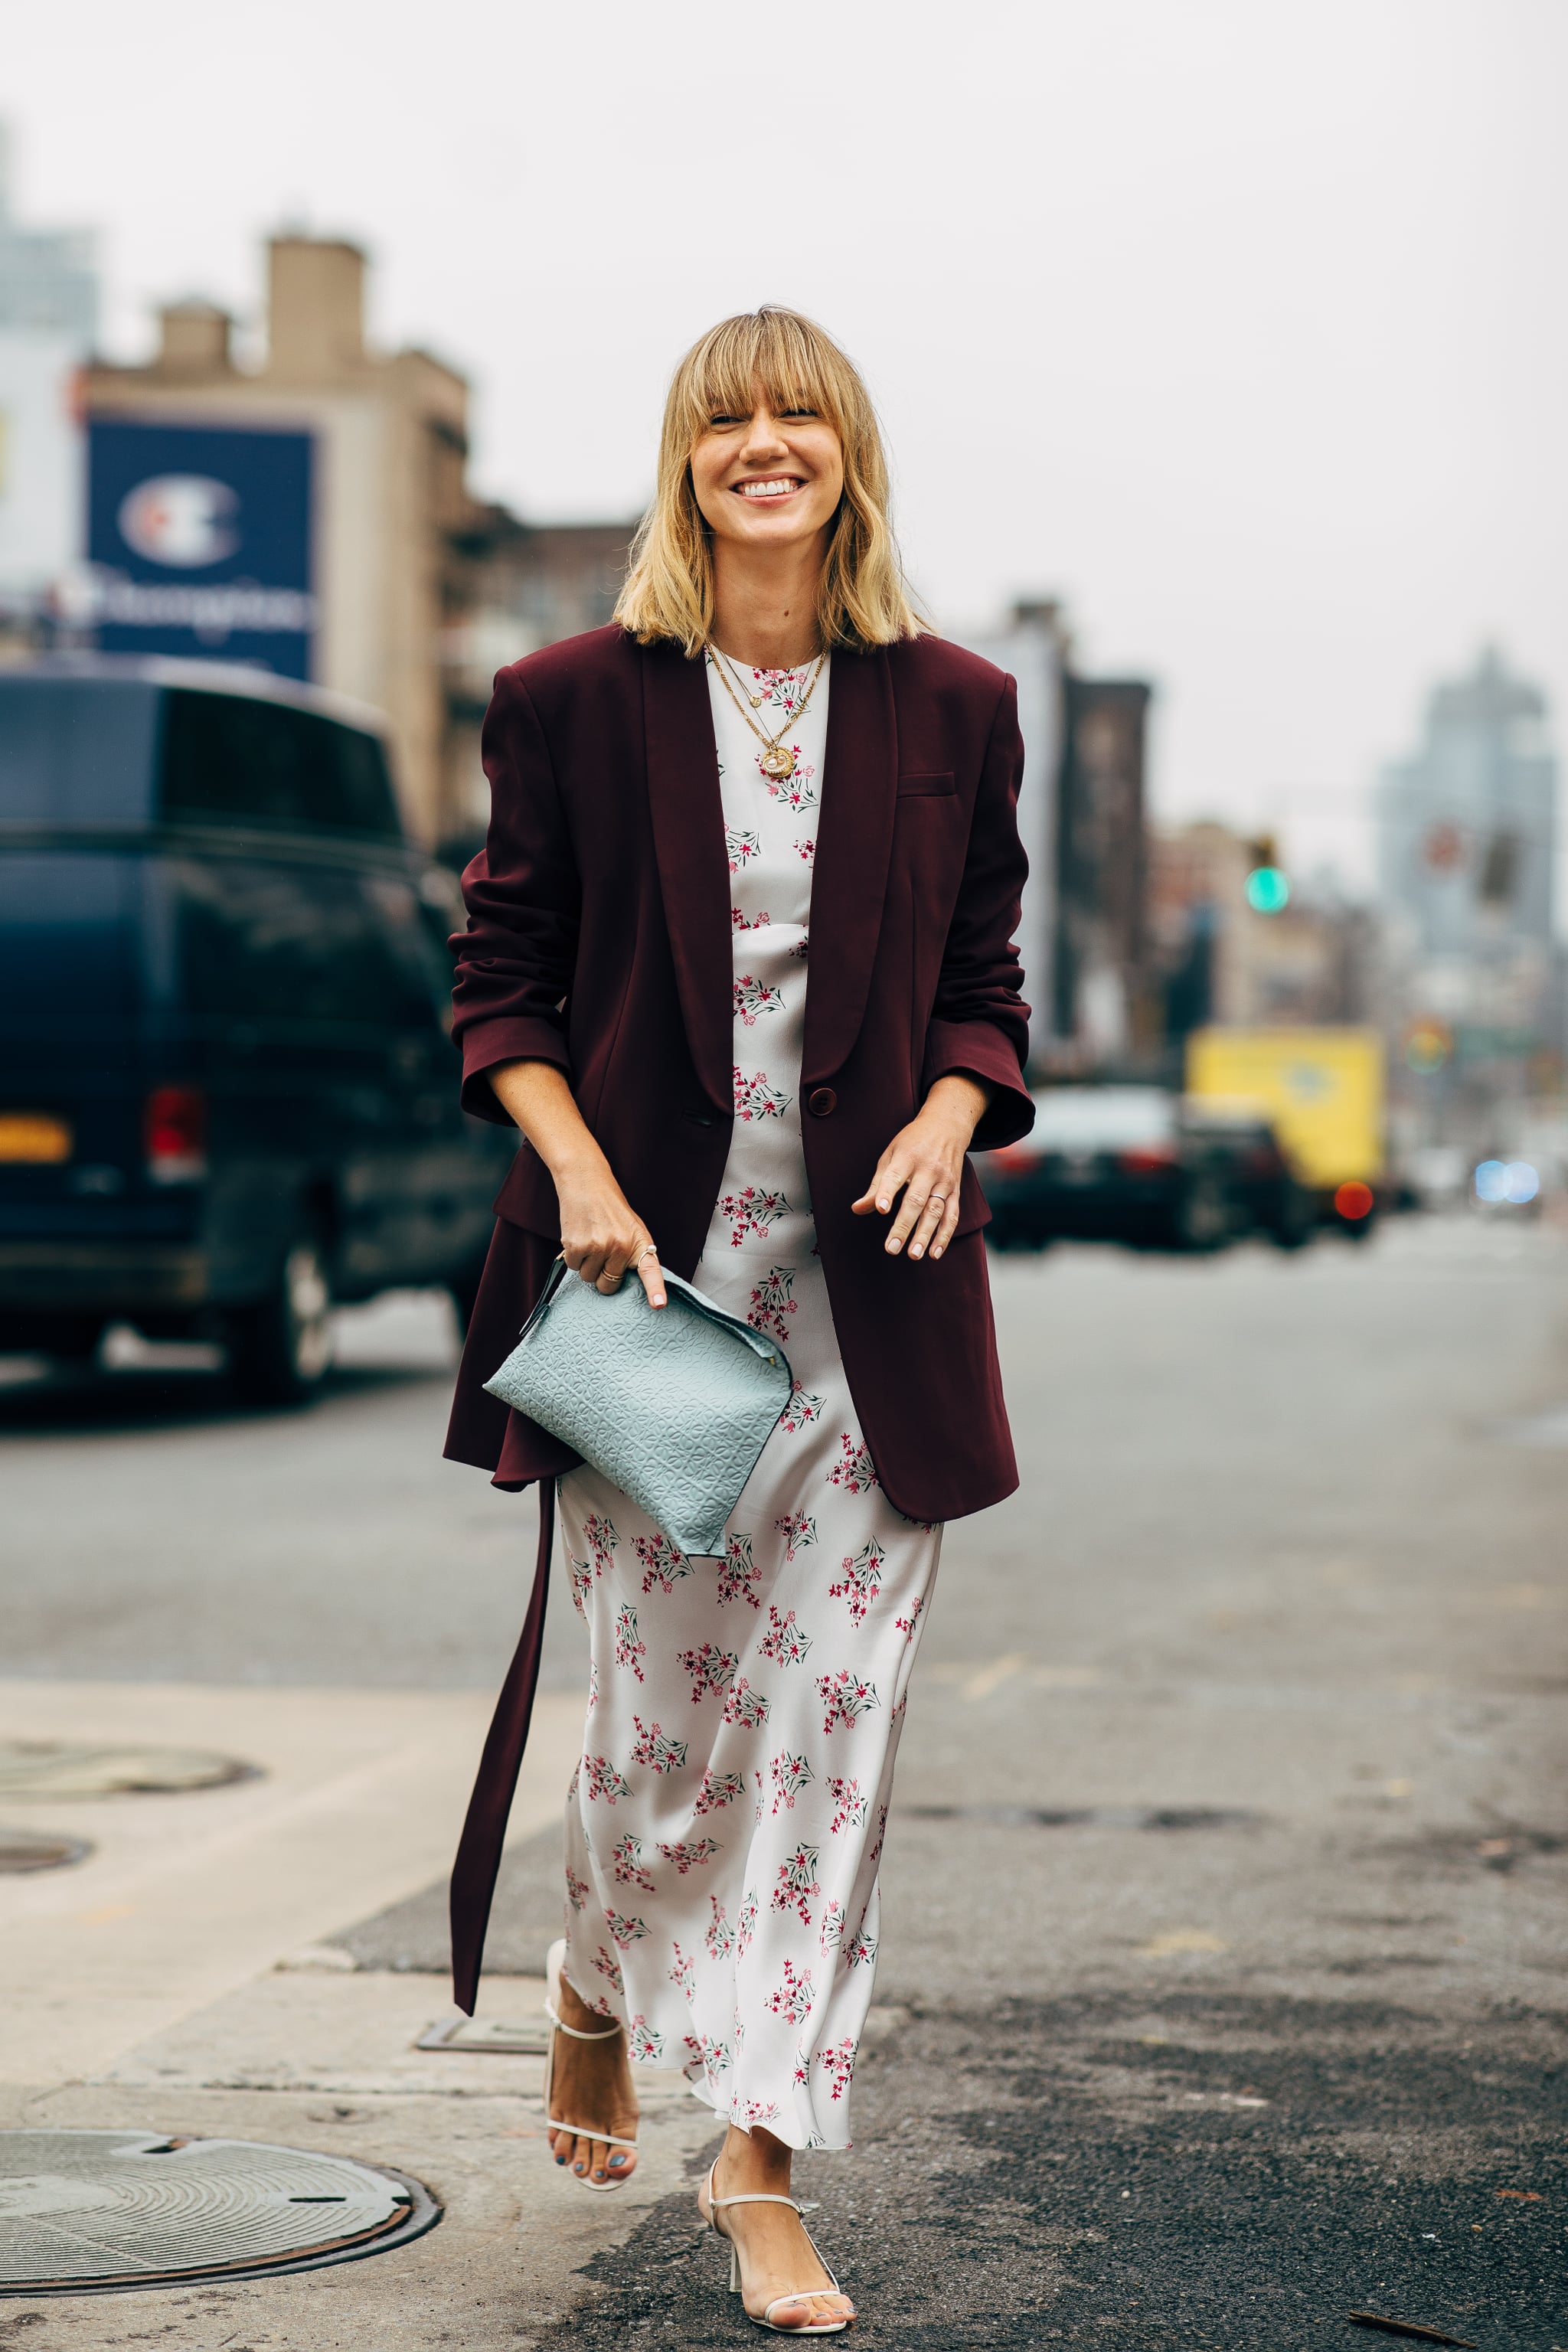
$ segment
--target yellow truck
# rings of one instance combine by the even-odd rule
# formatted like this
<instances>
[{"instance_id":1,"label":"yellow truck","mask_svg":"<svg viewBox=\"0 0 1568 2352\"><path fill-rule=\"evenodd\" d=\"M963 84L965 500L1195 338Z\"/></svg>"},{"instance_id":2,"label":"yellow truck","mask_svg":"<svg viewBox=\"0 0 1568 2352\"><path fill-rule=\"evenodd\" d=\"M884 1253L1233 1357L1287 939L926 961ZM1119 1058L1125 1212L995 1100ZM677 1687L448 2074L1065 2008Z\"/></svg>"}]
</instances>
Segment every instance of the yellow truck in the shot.
<instances>
[{"instance_id":1,"label":"yellow truck","mask_svg":"<svg viewBox=\"0 0 1568 2352\"><path fill-rule=\"evenodd\" d=\"M1270 1120L1295 1178L1318 1197L1321 1213L1352 1231L1365 1232L1373 1218L1384 1176L1384 1068L1383 1042L1374 1031L1360 1027L1279 1028L1208 1028L1193 1033L1187 1042L1186 1088L1190 1097L1262 1110Z\"/></svg>"}]
</instances>

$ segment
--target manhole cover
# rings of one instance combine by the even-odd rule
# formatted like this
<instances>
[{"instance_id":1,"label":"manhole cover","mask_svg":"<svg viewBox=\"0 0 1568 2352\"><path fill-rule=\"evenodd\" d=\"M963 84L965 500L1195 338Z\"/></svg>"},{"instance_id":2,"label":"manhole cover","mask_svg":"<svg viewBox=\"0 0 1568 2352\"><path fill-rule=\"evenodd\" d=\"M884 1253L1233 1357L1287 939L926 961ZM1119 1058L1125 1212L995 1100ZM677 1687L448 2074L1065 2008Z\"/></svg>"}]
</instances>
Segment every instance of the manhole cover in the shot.
<instances>
[{"instance_id":1,"label":"manhole cover","mask_svg":"<svg viewBox=\"0 0 1568 2352\"><path fill-rule=\"evenodd\" d=\"M1256 1812L1234 1809L1153 1807L1031 1808L1002 1804L914 1805L901 1809L915 1818L984 1822L1000 1826L1089 1827L1165 1831L1228 1829L1257 1826L1265 1817Z\"/></svg>"},{"instance_id":2,"label":"manhole cover","mask_svg":"<svg viewBox=\"0 0 1568 2352\"><path fill-rule=\"evenodd\" d=\"M258 1776L258 1768L216 1752L149 1746L16 1741L0 1741L0 1800L34 1799L55 1801L146 1792L175 1792L216 1787Z\"/></svg>"},{"instance_id":3,"label":"manhole cover","mask_svg":"<svg viewBox=\"0 0 1568 2352\"><path fill-rule=\"evenodd\" d=\"M151 2132L107 2131L0 2131L0 2296L126 2290L209 2277L309 2270L388 2250L421 2234L439 2219L440 2209L423 2185L401 2174L334 2156L237 2139L166 2138Z\"/></svg>"},{"instance_id":4,"label":"manhole cover","mask_svg":"<svg viewBox=\"0 0 1568 2352\"><path fill-rule=\"evenodd\" d=\"M0 1827L0 1874L19 1874L67 1865L81 1861L92 1851L89 1842L69 1836Z\"/></svg>"}]
</instances>

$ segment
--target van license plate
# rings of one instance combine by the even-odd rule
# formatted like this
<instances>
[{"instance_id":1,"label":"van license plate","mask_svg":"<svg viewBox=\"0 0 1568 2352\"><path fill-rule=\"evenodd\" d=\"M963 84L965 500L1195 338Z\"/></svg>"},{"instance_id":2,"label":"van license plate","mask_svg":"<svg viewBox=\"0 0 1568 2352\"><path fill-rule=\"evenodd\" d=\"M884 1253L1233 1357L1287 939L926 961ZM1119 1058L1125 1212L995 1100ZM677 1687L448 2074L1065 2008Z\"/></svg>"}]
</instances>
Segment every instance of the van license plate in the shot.
<instances>
[{"instance_id":1,"label":"van license plate","mask_svg":"<svg viewBox=\"0 0 1568 2352\"><path fill-rule=\"evenodd\" d=\"M0 1163L23 1164L58 1164L70 1160L73 1147L73 1132L68 1123L48 1114L27 1112L0 1112Z\"/></svg>"}]
</instances>

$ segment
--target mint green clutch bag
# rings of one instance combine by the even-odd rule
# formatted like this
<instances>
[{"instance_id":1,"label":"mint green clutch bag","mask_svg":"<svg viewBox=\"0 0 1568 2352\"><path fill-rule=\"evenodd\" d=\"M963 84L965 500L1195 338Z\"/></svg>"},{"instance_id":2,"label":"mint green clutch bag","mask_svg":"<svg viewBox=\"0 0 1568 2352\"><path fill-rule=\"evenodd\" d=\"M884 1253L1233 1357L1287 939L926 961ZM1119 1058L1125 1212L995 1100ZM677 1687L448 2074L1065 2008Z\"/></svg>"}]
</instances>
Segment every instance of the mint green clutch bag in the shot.
<instances>
[{"instance_id":1,"label":"mint green clutch bag","mask_svg":"<svg viewBox=\"0 0 1568 2352\"><path fill-rule=\"evenodd\" d=\"M721 1555L724 1528L793 1390L793 1371L781 1348L666 1271L667 1306L655 1311L634 1274L609 1296L574 1276L559 1258L514 1349L484 1388L549 1431L626 1493L683 1553L697 1557Z\"/></svg>"}]
</instances>

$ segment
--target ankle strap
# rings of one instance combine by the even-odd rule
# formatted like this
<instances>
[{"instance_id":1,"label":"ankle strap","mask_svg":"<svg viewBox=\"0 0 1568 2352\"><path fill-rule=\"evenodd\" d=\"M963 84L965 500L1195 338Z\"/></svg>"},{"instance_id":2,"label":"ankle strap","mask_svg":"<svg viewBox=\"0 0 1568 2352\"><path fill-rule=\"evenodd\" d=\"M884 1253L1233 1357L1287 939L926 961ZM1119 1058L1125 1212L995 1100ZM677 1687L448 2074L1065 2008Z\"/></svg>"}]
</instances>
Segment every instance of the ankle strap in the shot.
<instances>
[{"instance_id":1,"label":"ankle strap","mask_svg":"<svg viewBox=\"0 0 1568 2352\"><path fill-rule=\"evenodd\" d=\"M548 1998L544 2004L545 2012L555 2028L570 2037L586 2042L592 2042L618 2035L623 2030L618 2021L599 2032L590 2032L572 2027L562 2020Z\"/></svg>"},{"instance_id":2,"label":"ankle strap","mask_svg":"<svg viewBox=\"0 0 1568 2352\"><path fill-rule=\"evenodd\" d=\"M707 2181L710 2213L721 2209L743 2203L770 2202L787 2206L800 2214L804 2210L793 2198L765 2193L741 2194L721 2199L716 2196L716 2173L718 2158L710 2165Z\"/></svg>"}]
</instances>

